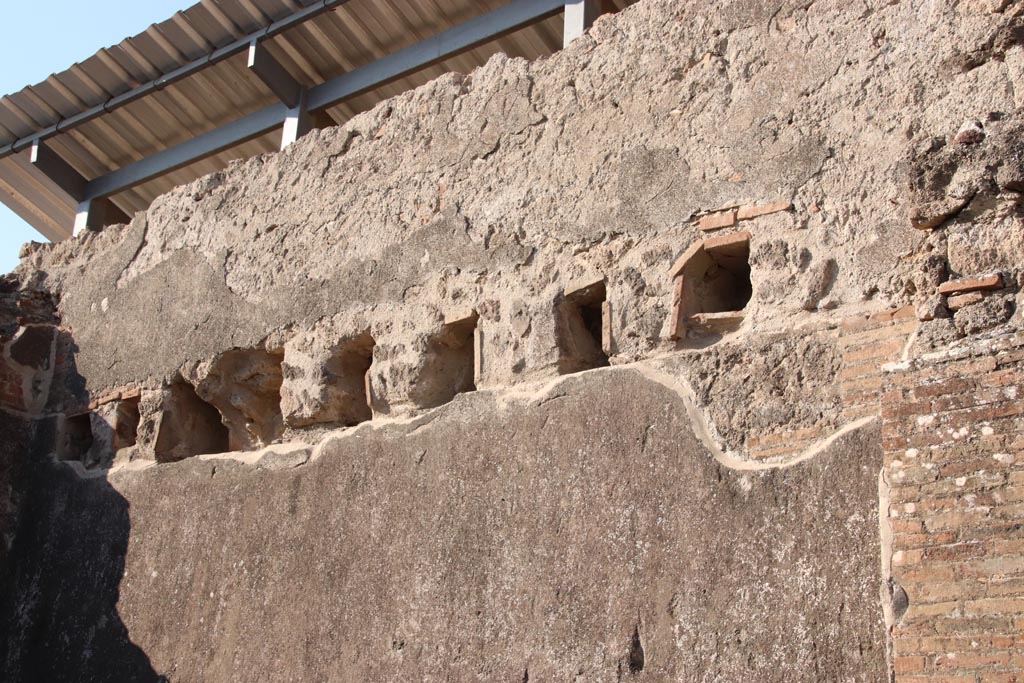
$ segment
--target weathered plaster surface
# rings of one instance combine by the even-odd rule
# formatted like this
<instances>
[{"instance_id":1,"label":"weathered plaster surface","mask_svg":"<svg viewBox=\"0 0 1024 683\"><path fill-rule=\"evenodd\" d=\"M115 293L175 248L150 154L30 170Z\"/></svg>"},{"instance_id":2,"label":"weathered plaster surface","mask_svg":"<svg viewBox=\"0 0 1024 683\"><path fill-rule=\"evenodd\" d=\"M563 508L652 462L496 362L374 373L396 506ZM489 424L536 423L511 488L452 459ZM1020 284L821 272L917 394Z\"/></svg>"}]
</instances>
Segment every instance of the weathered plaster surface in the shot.
<instances>
[{"instance_id":1,"label":"weathered plaster surface","mask_svg":"<svg viewBox=\"0 0 1024 683\"><path fill-rule=\"evenodd\" d=\"M132 527L116 606L133 644L146 653L154 669L176 681L243 680L523 680L617 680L628 676L631 636L639 631L647 680L880 681L886 674L884 635L879 602L877 474L881 464L877 422L847 433L810 460L786 469L743 471L721 465L695 434L687 404L679 394L633 370L611 369L567 379L529 399L467 394L424 419L378 427L368 424L326 439L309 463L267 469L212 456L84 481L57 478L53 505L37 519L41 556L58 554L87 566L104 534L102 510L119 498ZM38 608L79 615L38 640L13 639L27 670L38 665L34 651L52 652L51 672L74 663L85 667L81 680L92 680L108 658L123 659L127 645L112 631L120 621L89 629L76 605L99 591L91 570L72 576L42 562L19 578L20 614L31 623ZM95 635L92 640L72 637L80 628Z\"/></svg>"}]
</instances>

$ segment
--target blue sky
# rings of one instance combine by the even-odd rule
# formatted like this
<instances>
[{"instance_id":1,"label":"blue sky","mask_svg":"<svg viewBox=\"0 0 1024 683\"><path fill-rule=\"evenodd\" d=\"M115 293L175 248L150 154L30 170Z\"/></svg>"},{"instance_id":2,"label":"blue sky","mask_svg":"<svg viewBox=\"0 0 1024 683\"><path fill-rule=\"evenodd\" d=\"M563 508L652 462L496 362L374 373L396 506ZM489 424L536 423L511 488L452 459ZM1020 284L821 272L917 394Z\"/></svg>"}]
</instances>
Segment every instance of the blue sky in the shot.
<instances>
[{"instance_id":1,"label":"blue sky","mask_svg":"<svg viewBox=\"0 0 1024 683\"><path fill-rule=\"evenodd\" d=\"M74 63L86 59L101 48L117 44L123 39L141 32L151 24L170 18L176 11L189 7L199 0L52 0L48 2L4 2L4 36L0 43L0 94L8 94L44 80L52 73L63 71ZM20 246L27 241L45 241L44 237L0 203L0 273L7 273L16 266Z\"/></svg>"}]
</instances>

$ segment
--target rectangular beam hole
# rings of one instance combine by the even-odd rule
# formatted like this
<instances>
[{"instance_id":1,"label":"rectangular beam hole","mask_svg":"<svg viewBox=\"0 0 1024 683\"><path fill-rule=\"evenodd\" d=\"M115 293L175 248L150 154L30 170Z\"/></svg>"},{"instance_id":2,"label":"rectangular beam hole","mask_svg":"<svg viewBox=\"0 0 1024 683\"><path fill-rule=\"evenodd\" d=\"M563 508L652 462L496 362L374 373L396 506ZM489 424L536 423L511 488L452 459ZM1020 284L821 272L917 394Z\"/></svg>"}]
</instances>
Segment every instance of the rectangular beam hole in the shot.
<instances>
[{"instance_id":1,"label":"rectangular beam hole","mask_svg":"<svg viewBox=\"0 0 1024 683\"><path fill-rule=\"evenodd\" d=\"M606 331L610 322L605 320L607 295L606 283L602 280L581 288L566 293L562 301L556 304L556 340L559 354L558 367L559 374L569 374L609 366L609 358L605 347Z\"/></svg>"},{"instance_id":2,"label":"rectangular beam hole","mask_svg":"<svg viewBox=\"0 0 1024 683\"><path fill-rule=\"evenodd\" d=\"M428 342L423 370L411 394L414 403L420 408L432 408L448 403L458 394L476 391L476 368L478 364L477 354L476 333L479 317L475 311L468 315L446 323L439 334Z\"/></svg>"},{"instance_id":3,"label":"rectangular beam hole","mask_svg":"<svg viewBox=\"0 0 1024 683\"><path fill-rule=\"evenodd\" d=\"M66 461L74 461L85 462L94 442L91 423L91 413L86 413L79 415L64 418L64 426L60 451L60 459Z\"/></svg>"},{"instance_id":4,"label":"rectangular beam hole","mask_svg":"<svg viewBox=\"0 0 1024 683\"><path fill-rule=\"evenodd\" d=\"M227 452L229 448L229 431L222 421L220 412L212 405L201 399L192 385L179 377L168 387L155 443L155 457L158 462L174 462L198 455Z\"/></svg>"}]
</instances>

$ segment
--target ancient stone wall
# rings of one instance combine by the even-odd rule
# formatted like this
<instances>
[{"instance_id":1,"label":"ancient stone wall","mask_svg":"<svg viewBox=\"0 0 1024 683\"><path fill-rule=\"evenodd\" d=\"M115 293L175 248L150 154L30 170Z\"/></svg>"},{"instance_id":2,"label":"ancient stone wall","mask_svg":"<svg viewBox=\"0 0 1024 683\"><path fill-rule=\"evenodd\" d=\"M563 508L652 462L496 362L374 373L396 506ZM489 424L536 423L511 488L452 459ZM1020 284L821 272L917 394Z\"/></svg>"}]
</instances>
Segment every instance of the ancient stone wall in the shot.
<instances>
[{"instance_id":1,"label":"ancient stone wall","mask_svg":"<svg viewBox=\"0 0 1024 683\"><path fill-rule=\"evenodd\" d=\"M129 224L24 251L17 296L56 301L54 320L16 323L3 343L5 401L53 430L28 453L33 464L11 557L0 573L1 662L11 679L104 680L103 661L131 680L455 680L860 681L1008 683L1021 675L1017 484L1017 366L1024 268L1023 7L1006 2L724 2L717 5L643 0L548 59L530 63L498 56L470 75L451 74L277 153L243 162L169 193Z\"/></svg>"}]
</instances>

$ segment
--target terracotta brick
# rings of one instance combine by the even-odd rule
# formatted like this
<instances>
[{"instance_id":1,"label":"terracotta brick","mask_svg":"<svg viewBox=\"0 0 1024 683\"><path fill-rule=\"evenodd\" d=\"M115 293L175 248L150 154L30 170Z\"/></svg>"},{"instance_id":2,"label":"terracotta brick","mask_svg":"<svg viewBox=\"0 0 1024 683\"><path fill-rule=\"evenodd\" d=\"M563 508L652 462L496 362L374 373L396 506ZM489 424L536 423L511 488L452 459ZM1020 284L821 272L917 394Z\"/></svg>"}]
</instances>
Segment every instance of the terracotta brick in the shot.
<instances>
[{"instance_id":1,"label":"terracotta brick","mask_svg":"<svg viewBox=\"0 0 1024 683\"><path fill-rule=\"evenodd\" d=\"M993 274L972 278L962 279L948 282L941 284L938 289L939 293L944 294L954 294L979 291L999 289L1003 287L1002 277L998 274Z\"/></svg>"},{"instance_id":2,"label":"terracotta brick","mask_svg":"<svg viewBox=\"0 0 1024 683\"><path fill-rule=\"evenodd\" d=\"M890 320L897 321L915 318L916 314L914 307L910 305L894 310L890 313Z\"/></svg>"},{"instance_id":3,"label":"terracotta brick","mask_svg":"<svg viewBox=\"0 0 1024 683\"><path fill-rule=\"evenodd\" d=\"M734 208L726 211L711 214L701 217L698 222L698 228L703 231L711 231L735 226L737 222L737 212Z\"/></svg>"},{"instance_id":4,"label":"terracotta brick","mask_svg":"<svg viewBox=\"0 0 1024 683\"><path fill-rule=\"evenodd\" d=\"M991 525L999 525L999 520L995 517L997 508L982 507L951 513L937 514L926 520L926 526L929 531L939 531L959 529L966 527L977 528L984 528Z\"/></svg>"},{"instance_id":5,"label":"terracotta brick","mask_svg":"<svg viewBox=\"0 0 1024 683\"><path fill-rule=\"evenodd\" d=\"M822 427L817 426L807 428L792 430L781 433L764 435L748 441L748 445L754 444L766 446L770 446L782 444L791 444L795 442L805 442L820 437L823 431Z\"/></svg>"},{"instance_id":6,"label":"terracotta brick","mask_svg":"<svg viewBox=\"0 0 1024 683\"><path fill-rule=\"evenodd\" d=\"M985 387L1004 387L1017 384L1024 379L1024 373L1020 367L1010 367L1005 369L994 371L983 375L977 379L979 385Z\"/></svg>"},{"instance_id":7,"label":"terracotta brick","mask_svg":"<svg viewBox=\"0 0 1024 683\"><path fill-rule=\"evenodd\" d=\"M893 373L893 386L917 386L931 382L948 380L957 377L976 377L989 372L995 371L998 367L995 358L990 355L979 358L972 357L949 359L932 367L921 368L914 372L902 373Z\"/></svg>"},{"instance_id":8,"label":"terracotta brick","mask_svg":"<svg viewBox=\"0 0 1024 683\"><path fill-rule=\"evenodd\" d=\"M95 400L96 407L108 404L121 399L122 395L120 391L114 391L102 395Z\"/></svg>"},{"instance_id":9,"label":"terracotta brick","mask_svg":"<svg viewBox=\"0 0 1024 683\"><path fill-rule=\"evenodd\" d=\"M843 368L839 373L838 377L841 382L854 379L870 376L881 375L881 370L878 365L870 363L865 363Z\"/></svg>"},{"instance_id":10,"label":"terracotta brick","mask_svg":"<svg viewBox=\"0 0 1024 683\"><path fill-rule=\"evenodd\" d=\"M1001 462L990 455L986 457L974 458L965 461L955 462L945 464L940 467L940 475L945 478L951 478L971 475L991 470L1004 470L1013 464L1012 462Z\"/></svg>"},{"instance_id":11,"label":"terracotta brick","mask_svg":"<svg viewBox=\"0 0 1024 683\"><path fill-rule=\"evenodd\" d=\"M1005 650L1013 648L1020 637L1012 635L990 635L969 637L963 636L930 637L918 638L906 638L903 652L910 654L923 654L945 652L965 652L995 650Z\"/></svg>"},{"instance_id":12,"label":"terracotta brick","mask_svg":"<svg viewBox=\"0 0 1024 683\"><path fill-rule=\"evenodd\" d=\"M952 376L954 374L964 376L978 375L994 371L997 365L994 357L986 357L985 358L975 359L951 363L947 367L946 371Z\"/></svg>"},{"instance_id":13,"label":"terracotta brick","mask_svg":"<svg viewBox=\"0 0 1024 683\"><path fill-rule=\"evenodd\" d=\"M969 652L941 654L935 661L935 668L939 670L958 670L962 671L1008 665L1010 661L1010 653L976 654Z\"/></svg>"},{"instance_id":14,"label":"terracotta brick","mask_svg":"<svg viewBox=\"0 0 1024 683\"><path fill-rule=\"evenodd\" d=\"M963 294L949 296L946 302L946 306L952 310L959 310L967 306L984 301L985 295L981 292L971 292Z\"/></svg>"},{"instance_id":15,"label":"terracotta brick","mask_svg":"<svg viewBox=\"0 0 1024 683\"><path fill-rule=\"evenodd\" d=\"M918 386L912 389L910 393L912 397L919 399L946 395L951 394L959 394L973 389L977 386L977 382L972 378L955 377L950 379L939 381Z\"/></svg>"},{"instance_id":16,"label":"terracotta brick","mask_svg":"<svg viewBox=\"0 0 1024 683\"><path fill-rule=\"evenodd\" d=\"M879 414L879 410L880 400L878 390L858 391L847 391L844 387L840 386L840 394L842 398L843 406L851 408L861 406L867 406L867 414Z\"/></svg>"},{"instance_id":17,"label":"terracotta brick","mask_svg":"<svg viewBox=\"0 0 1024 683\"><path fill-rule=\"evenodd\" d=\"M885 380L884 376L878 375L874 375L859 379L846 381L842 383L841 387L843 391L851 393L862 391L873 391L877 396L879 390L883 387Z\"/></svg>"},{"instance_id":18,"label":"terracotta brick","mask_svg":"<svg viewBox=\"0 0 1024 683\"><path fill-rule=\"evenodd\" d=\"M915 312L913 306L909 306L899 309L889 309L875 313L855 316L849 318L843 321L840 328L842 333L863 329L882 326L891 323L896 320L902 320L915 317Z\"/></svg>"},{"instance_id":19,"label":"terracotta brick","mask_svg":"<svg viewBox=\"0 0 1024 683\"><path fill-rule=\"evenodd\" d=\"M889 405L883 405L882 414L883 418L897 418L907 416L916 416L927 415L932 412L932 401L922 401L910 402L906 402Z\"/></svg>"},{"instance_id":20,"label":"terracotta brick","mask_svg":"<svg viewBox=\"0 0 1024 683\"><path fill-rule=\"evenodd\" d=\"M926 667L926 658L922 656L907 656L903 657L895 657L893 662L894 670L898 673L903 673L924 671Z\"/></svg>"},{"instance_id":21,"label":"terracotta brick","mask_svg":"<svg viewBox=\"0 0 1024 683\"><path fill-rule=\"evenodd\" d=\"M882 359L890 359L896 356L902 352L906 342L902 339L893 340L870 345L844 353L843 359L845 364L850 364L863 361Z\"/></svg>"},{"instance_id":22,"label":"terracotta brick","mask_svg":"<svg viewBox=\"0 0 1024 683\"><path fill-rule=\"evenodd\" d=\"M935 534L937 533L922 533L913 534L898 534L893 538L893 549L927 549L938 544L946 544L956 542L957 538L955 534L951 533ZM935 559L930 557L926 557L926 559Z\"/></svg>"},{"instance_id":23,"label":"terracotta brick","mask_svg":"<svg viewBox=\"0 0 1024 683\"><path fill-rule=\"evenodd\" d=\"M993 555L1024 555L1024 538L1012 538L1008 539L995 539L990 543Z\"/></svg>"},{"instance_id":24,"label":"terracotta brick","mask_svg":"<svg viewBox=\"0 0 1024 683\"><path fill-rule=\"evenodd\" d=\"M923 561L930 561L941 562L948 561L954 561L984 557L987 551L982 543L961 543L959 544L925 548L924 551Z\"/></svg>"},{"instance_id":25,"label":"terracotta brick","mask_svg":"<svg viewBox=\"0 0 1024 683\"><path fill-rule=\"evenodd\" d=\"M781 457L789 455L795 455L804 449L790 445L780 446L780 447L756 450L749 452L750 457L757 459L761 459Z\"/></svg>"},{"instance_id":26,"label":"terracotta brick","mask_svg":"<svg viewBox=\"0 0 1024 683\"><path fill-rule=\"evenodd\" d=\"M1016 635L1006 635L1002 636L996 635L986 639L986 645L992 649L1015 649L1019 650L1024 644L1024 635L1018 634Z\"/></svg>"},{"instance_id":27,"label":"terracotta brick","mask_svg":"<svg viewBox=\"0 0 1024 683\"><path fill-rule=\"evenodd\" d=\"M794 207L789 200L766 205L749 206L741 207L738 212L738 220L748 220L762 216L790 210Z\"/></svg>"},{"instance_id":28,"label":"terracotta brick","mask_svg":"<svg viewBox=\"0 0 1024 683\"><path fill-rule=\"evenodd\" d=\"M861 314L843 320L840 325L841 335L860 330L866 329L877 326L871 323L869 315L865 314Z\"/></svg>"},{"instance_id":29,"label":"terracotta brick","mask_svg":"<svg viewBox=\"0 0 1024 683\"><path fill-rule=\"evenodd\" d=\"M891 323L885 326L872 328L841 334L839 342L841 349L853 348L880 341L888 341L894 339L906 339L918 326L917 320L910 320Z\"/></svg>"},{"instance_id":30,"label":"terracotta brick","mask_svg":"<svg viewBox=\"0 0 1024 683\"><path fill-rule=\"evenodd\" d=\"M973 634L988 635L992 633L1000 633L1013 630L1013 619L1003 615L998 617L983 617L961 616L954 618L936 619L933 625L935 632L940 635L953 634Z\"/></svg>"},{"instance_id":31,"label":"terracotta brick","mask_svg":"<svg viewBox=\"0 0 1024 683\"><path fill-rule=\"evenodd\" d=\"M1005 350L1000 352L996 357L997 361L999 365L1012 365L1020 363L1024 363L1024 349L1019 348L1015 348L1012 350Z\"/></svg>"},{"instance_id":32,"label":"terracotta brick","mask_svg":"<svg viewBox=\"0 0 1024 683\"><path fill-rule=\"evenodd\" d=\"M878 415L879 411L877 404L869 403L843 407L842 416L845 421L853 421L870 416Z\"/></svg>"},{"instance_id":33,"label":"terracotta brick","mask_svg":"<svg viewBox=\"0 0 1024 683\"><path fill-rule=\"evenodd\" d=\"M717 236L703 241L703 246L705 251L712 251L749 244L751 235L749 231L741 231Z\"/></svg>"},{"instance_id":34,"label":"terracotta brick","mask_svg":"<svg viewBox=\"0 0 1024 683\"><path fill-rule=\"evenodd\" d=\"M890 527L893 532L897 534L918 534L924 531L923 522L919 520L903 519L897 519L890 522Z\"/></svg>"},{"instance_id":35,"label":"terracotta brick","mask_svg":"<svg viewBox=\"0 0 1024 683\"><path fill-rule=\"evenodd\" d=\"M933 403L933 412L938 413L945 413L964 409L977 407L981 404L977 395L973 393L963 393L951 396L944 396L936 399Z\"/></svg>"},{"instance_id":36,"label":"terracotta brick","mask_svg":"<svg viewBox=\"0 0 1024 683\"><path fill-rule=\"evenodd\" d=\"M915 604L926 604L943 603L947 604L951 601L981 598L985 596L985 585L979 582L961 583L933 583L904 586L911 601Z\"/></svg>"},{"instance_id":37,"label":"terracotta brick","mask_svg":"<svg viewBox=\"0 0 1024 683\"><path fill-rule=\"evenodd\" d=\"M909 397L909 392L905 389L901 387L895 387L887 386L886 390L883 394L881 398L885 403L896 403L905 401Z\"/></svg>"},{"instance_id":38,"label":"terracotta brick","mask_svg":"<svg viewBox=\"0 0 1024 683\"><path fill-rule=\"evenodd\" d=\"M923 558L923 550L909 550L907 551L898 551L893 554L892 559L892 565L895 567L902 567L916 565L920 564L920 563Z\"/></svg>"},{"instance_id":39,"label":"terracotta brick","mask_svg":"<svg viewBox=\"0 0 1024 683\"><path fill-rule=\"evenodd\" d=\"M991 581L987 583L987 595L990 597L1003 596L1024 596L1024 577ZM1024 634L1017 637L1024 646Z\"/></svg>"},{"instance_id":40,"label":"terracotta brick","mask_svg":"<svg viewBox=\"0 0 1024 683\"><path fill-rule=\"evenodd\" d=\"M688 262L698 254L703 251L703 242L695 242L682 253L674 262L670 269L670 277L677 278L681 275Z\"/></svg>"},{"instance_id":41,"label":"terracotta brick","mask_svg":"<svg viewBox=\"0 0 1024 683\"><path fill-rule=\"evenodd\" d=\"M939 476L937 468L911 465L904 465L898 468L891 468L888 474L889 482L895 484L899 485L912 484L923 484L935 481Z\"/></svg>"},{"instance_id":42,"label":"terracotta brick","mask_svg":"<svg viewBox=\"0 0 1024 683\"><path fill-rule=\"evenodd\" d=\"M930 518L937 512L945 512L969 508L972 504L985 505L991 502L991 496L984 493L972 493L969 499L964 494L963 487L953 488L954 496L948 495L950 491L947 480L941 480L942 490L935 490L940 488L934 485L918 487L919 494L921 499L914 504L918 514ZM937 496L929 498L932 494L941 494Z\"/></svg>"},{"instance_id":43,"label":"terracotta brick","mask_svg":"<svg viewBox=\"0 0 1024 683\"><path fill-rule=\"evenodd\" d=\"M901 435L887 435L883 437L883 447L887 453L904 450L909 446L909 442L907 438Z\"/></svg>"},{"instance_id":44,"label":"terracotta brick","mask_svg":"<svg viewBox=\"0 0 1024 683\"><path fill-rule=\"evenodd\" d=\"M1024 557L997 557L960 563L955 568L958 577L966 578L999 579L1024 575Z\"/></svg>"}]
</instances>

